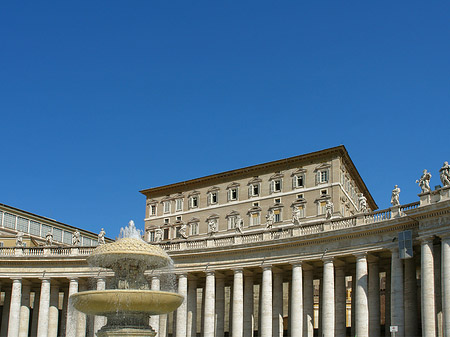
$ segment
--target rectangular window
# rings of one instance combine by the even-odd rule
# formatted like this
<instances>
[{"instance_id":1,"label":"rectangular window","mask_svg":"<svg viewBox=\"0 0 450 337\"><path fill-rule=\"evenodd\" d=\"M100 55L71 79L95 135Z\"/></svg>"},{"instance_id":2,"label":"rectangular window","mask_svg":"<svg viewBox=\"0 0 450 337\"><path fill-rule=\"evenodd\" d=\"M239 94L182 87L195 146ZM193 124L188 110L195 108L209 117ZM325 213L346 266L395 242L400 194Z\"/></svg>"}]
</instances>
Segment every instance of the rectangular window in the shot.
<instances>
[{"instance_id":1,"label":"rectangular window","mask_svg":"<svg viewBox=\"0 0 450 337\"><path fill-rule=\"evenodd\" d=\"M281 192L282 187L282 183L281 179L276 179L278 180L273 180L272 185L273 183L273 192Z\"/></svg>"},{"instance_id":2,"label":"rectangular window","mask_svg":"<svg viewBox=\"0 0 450 337\"><path fill-rule=\"evenodd\" d=\"M254 184L250 185L250 196L258 196L259 194L259 184Z\"/></svg>"},{"instance_id":3,"label":"rectangular window","mask_svg":"<svg viewBox=\"0 0 450 337\"><path fill-rule=\"evenodd\" d=\"M228 229L234 229L236 224L236 218L234 216L230 216L228 219Z\"/></svg>"},{"instance_id":4,"label":"rectangular window","mask_svg":"<svg viewBox=\"0 0 450 337\"><path fill-rule=\"evenodd\" d=\"M177 216L176 218L176 222L181 222L182 218L181 216Z\"/></svg>"},{"instance_id":5,"label":"rectangular window","mask_svg":"<svg viewBox=\"0 0 450 337\"><path fill-rule=\"evenodd\" d=\"M149 241L151 242L155 241L155 232L151 231L149 233Z\"/></svg>"},{"instance_id":6,"label":"rectangular window","mask_svg":"<svg viewBox=\"0 0 450 337\"><path fill-rule=\"evenodd\" d=\"M151 205L150 208L150 215L156 215L156 211L157 211L156 205Z\"/></svg>"},{"instance_id":7,"label":"rectangular window","mask_svg":"<svg viewBox=\"0 0 450 337\"><path fill-rule=\"evenodd\" d=\"M321 214L325 214L326 212L326 203L327 202L323 201L321 203L320 201L319 208L319 215Z\"/></svg>"},{"instance_id":8,"label":"rectangular window","mask_svg":"<svg viewBox=\"0 0 450 337\"><path fill-rule=\"evenodd\" d=\"M198 197L196 196L192 196L190 199L190 207L193 208L197 208L198 206Z\"/></svg>"},{"instance_id":9,"label":"rectangular window","mask_svg":"<svg viewBox=\"0 0 450 337\"><path fill-rule=\"evenodd\" d=\"M281 202L281 198L275 198L274 201L275 204L280 204Z\"/></svg>"},{"instance_id":10,"label":"rectangular window","mask_svg":"<svg viewBox=\"0 0 450 337\"><path fill-rule=\"evenodd\" d=\"M274 222L281 222L281 210L278 209L273 211L274 217Z\"/></svg>"},{"instance_id":11,"label":"rectangular window","mask_svg":"<svg viewBox=\"0 0 450 337\"><path fill-rule=\"evenodd\" d=\"M165 218L164 220L164 224L169 224L170 219L169 218Z\"/></svg>"},{"instance_id":12,"label":"rectangular window","mask_svg":"<svg viewBox=\"0 0 450 337\"><path fill-rule=\"evenodd\" d=\"M323 195L327 195L328 194L327 189L322 189L324 190L321 190L320 194Z\"/></svg>"},{"instance_id":13,"label":"rectangular window","mask_svg":"<svg viewBox=\"0 0 450 337\"><path fill-rule=\"evenodd\" d=\"M295 188L299 188L304 186L304 179L303 175L298 175L294 176L294 186Z\"/></svg>"},{"instance_id":14,"label":"rectangular window","mask_svg":"<svg viewBox=\"0 0 450 337\"><path fill-rule=\"evenodd\" d=\"M254 202L251 204L255 207L259 207L259 202Z\"/></svg>"},{"instance_id":15,"label":"rectangular window","mask_svg":"<svg viewBox=\"0 0 450 337\"><path fill-rule=\"evenodd\" d=\"M237 200L238 198L238 189L236 188L232 188L230 189L229 190L229 200Z\"/></svg>"},{"instance_id":16,"label":"rectangular window","mask_svg":"<svg viewBox=\"0 0 450 337\"><path fill-rule=\"evenodd\" d=\"M250 216L250 224L253 225L259 225L260 223L260 214L259 212L257 213L252 213Z\"/></svg>"},{"instance_id":17,"label":"rectangular window","mask_svg":"<svg viewBox=\"0 0 450 337\"><path fill-rule=\"evenodd\" d=\"M183 199L176 199L176 211L182 211L183 207Z\"/></svg>"},{"instance_id":18,"label":"rectangular window","mask_svg":"<svg viewBox=\"0 0 450 337\"><path fill-rule=\"evenodd\" d=\"M304 195L302 194L297 194L296 198L297 196L297 199L303 199L304 197Z\"/></svg>"},{"instance_id":19,"label":"rectangular window","mask_svg":"<svg viewBox=\"0 0 450 337\"><path fill-rule=\"evenodd\" d=\"M319 183L324 183L328 182L328 170L318 171L319 177L318 176Z\"/></svg>"},{"instance_id":20,"label":"rectangular window","mask_svg":"<svg viewBox=\"0 0 450 337\"><path fill-rule=\"evenodd\" d=\"M218 193L216 192L211 192L210 195L210 204L216 204L218 201Z\"/></svg>"},{"instance_id":21,"label":"rectangular window","mask_svg":"<svg viewBox=\"0 0 450 337\"><path fill-rule=\"evenodd\" d=\"M190 229L191 235L198 235L198 223L191 223L190 225Z\"/></svg>"},{"instance_id":22,"label":"rectangular window","mask_svg":"<svg viewBox=\"0 0 450 337\"><path fill-rule=\"evenodd\" d=\"M180 238L181 237L180 230L181 226L177 226L175 229L175 236L176 238Z\"/></svg>"},{"instance_id":23,"label":"rectangular window","mask_svg":"<svg viewBox=\"0 0 450 337\"><path fill-rule=\"evenodd\" d=\"M163 238L164 240L168 240L169 238L169 228L164 228L163 233Z\"/></svg>"},{"instance_id":24,"label":"rectangular window","mask_svg":"<svg viewBox=\"0 0 450 337\"><path fill-rule=\"evenodd\" d=\"M170 213L170 201L166 201L163 203L164 209L164 213Z\"/></svg>"},{"instance_id":25,"label":"rectangular window","mask_svg":"<svg viewBox=\"0 0 450 337\"><path fill-rule=\"evenodd\" d=\"M299 206L301 207L298 207L299 213L299 217L304 218L305 216L305 208L303 206Z\"/></svg>"}]
</instances>

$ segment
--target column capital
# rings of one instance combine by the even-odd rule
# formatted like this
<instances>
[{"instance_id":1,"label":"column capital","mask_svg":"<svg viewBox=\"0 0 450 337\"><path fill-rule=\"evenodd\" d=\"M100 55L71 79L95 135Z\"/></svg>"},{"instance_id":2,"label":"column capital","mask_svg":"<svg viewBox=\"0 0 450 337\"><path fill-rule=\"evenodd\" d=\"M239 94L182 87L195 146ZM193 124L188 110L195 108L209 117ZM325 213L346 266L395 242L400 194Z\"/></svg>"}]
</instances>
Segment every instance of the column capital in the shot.
<instances>
[{"instance_id":1,"label":"column capital","mask_svg":"<svg viewBox=\"0 0 450 337\"><path fill-rule=\"evenodd\" d=\"M334 261L334 256L326 256L322 257L322 260L324 264L327 263L333 263Z\"/></svg>"},{"instance_id":2,"label":"column capital","mask_svg":"<svg viewBox=\"0 0 450 337\"><path fill-rule=\"evenodd\" d=\"M245 272L244 271L244 268L240 267L236 267L238 268L232 268L234 274L241 273Z\"/></svg>"},{"instance_id":3,"label":"column capital","mask_svg":"<svg viewBox=\"0 0 450 337\"><path fill-rule=\"evenodd\" d=\"M292 268L297 267L303 267L303 262L301 261L295 261L297 262L293 262L289 263L292 265Z\"/></svg>"},{"instance_id":4,"label":"column capital","mask_svg":"<svg viewBox=\"0 0 450 337\"><path fill-rule=\"evenodd\" d=\"M427 234L429 235L422 235L418 237L419 242L422 244L426 244L433 243L434 237L434 235L433 235Z\"/></svg>"},{"instance_id":5,"label":"column capital","mask_svg":"<svg viewBox=\"0 0 450 337\"><path fill-rule=\"evenodd\" d=\"M367 259L367 252L359 252L354 254L353 254L356 258L357 260L366 259Z\"/></svg>"},{"instance_id":6,"label":"column capital","mask_svg":"<svg viewBox=\"0 0 450 337\"><path fill-rule=\"evenodd\" d=\"M177 272L175 273L178 279L179 278L186 278L188 277L188 273L186 272Z\"/></svg>"},{"instance_id":7,"label":"column capital","mask_svg":"<svg viewBox=\"0 0 450 337\"><path fill-rule=\"evenodd\" d=\"M215 276L216 272L215 270L206 270L205 272L206 276Z\"/></svg>"},{"instance_id":8,"label":"column capital","mask_svg":"<svg viewBox=\"0 0 450 337\"><path fill-rule=\"evenodd\" d=\"M449 240L450 238L450 232L447 232L443 233L439 233L437 234L439 238L440 236L441 240Z\"/></svg>"},{"instance_id":9,"label":"column capital","mask_svg":"<svg viewBox=\"0 0 450 337\"><path fill-rule=\"evenodd\" d=\"M68 277L67 279L71 282L77 282L78 284L79 278L77 277Z\"/></svg>"},{"instance_id":10,"label":"column capital","mask_svg":"<svg viewBox=\"0 0 450 337\"><path fill-rule=\"evenodd\" d=\"M270 264L264 264L266 265L261 265L261 268L264 270L262 271L268 270L272 270L272 265Z\"/></svg>"},{"instance_id":11,"label":"column capital","mask_svg":"<svg viewBox=\"0 0 450 337\"><path fill-rule=\"evenodd\" d=\"M51 282L51 278L49 277L41 277L39 278L42 282L43 283L49 283Z\"/></svg>"}]
</instances>

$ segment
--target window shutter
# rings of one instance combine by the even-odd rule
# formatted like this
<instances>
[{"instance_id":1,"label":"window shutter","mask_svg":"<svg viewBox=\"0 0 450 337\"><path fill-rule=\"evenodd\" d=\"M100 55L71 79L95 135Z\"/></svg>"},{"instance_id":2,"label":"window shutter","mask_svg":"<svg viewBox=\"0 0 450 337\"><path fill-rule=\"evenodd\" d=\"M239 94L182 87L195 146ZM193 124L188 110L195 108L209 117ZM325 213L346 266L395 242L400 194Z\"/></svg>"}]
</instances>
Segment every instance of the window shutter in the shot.
<instances>
[{"instance_id":1,"label":"window shutter","mask_svg":"<svg viewBox=\"0 0 450 337\"><path fill-rule=\"evenodd\" d=\"M274 182L273 180L271 181L270 182L270 194L274 193L273 192Z\"/></svg>"},{"instance_id":2,"label":"window shutter","mask_svg":"<svg viewBox=\"0 0 450 337\"><path fill-rule=\"evenodd\" d=\"M252 195L252 190L253 186L251 185L249 185L248 188L248 197L250 198Z\"/></svg>"},{"instance_id":3,"label":"window shutter","mask_svg":"<svg viewBox=\"0 0 450 337\"><path fill-rule=\"evenodd\" d=\"M293 176L292 179L292 189L295 189L297 186L296 182L297 178L297 176Z\"/></svg>"},{"instance_id":4,"label":"window shutter","mask_svg":"<svg viewBox=\"0 0 450 337\"><path fill-rule=\"evenodd\" d=\"M283 189L283 179L281 179L279 180L280 184L280 193Z\"/></svg>"}]
</instances>

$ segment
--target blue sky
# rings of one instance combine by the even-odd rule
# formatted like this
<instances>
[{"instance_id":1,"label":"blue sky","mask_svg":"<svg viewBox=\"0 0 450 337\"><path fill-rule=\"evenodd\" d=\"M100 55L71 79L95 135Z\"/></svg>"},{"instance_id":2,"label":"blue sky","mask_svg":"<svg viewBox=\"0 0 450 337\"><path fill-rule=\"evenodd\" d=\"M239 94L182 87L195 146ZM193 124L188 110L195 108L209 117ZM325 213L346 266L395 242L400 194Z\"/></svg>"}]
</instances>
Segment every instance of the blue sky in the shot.
<instances>
[{"instance_id":1,"label":"blue sky","mask_svg":"<svg viewBox=\"0 0 450 337\"><path fill-rule=\"evenodd\" d=\"M416 202L420 190L415 181L426 167L432 174L431 186L440 184L438 172L444 160L450 161L449 133L450 117L450 2L388 1L368 2L352 1L230 1L79 1L75 2L13 1L0 3L0 133L1 137L0 168L0 202L96 232L105 227L108 236L114 237L131 218L143 229L145 198L139 190L319 150L344 144L380 208L388 208L392 187L397 183L402 190L400 203Z\"/></svg>"}]
</instances>

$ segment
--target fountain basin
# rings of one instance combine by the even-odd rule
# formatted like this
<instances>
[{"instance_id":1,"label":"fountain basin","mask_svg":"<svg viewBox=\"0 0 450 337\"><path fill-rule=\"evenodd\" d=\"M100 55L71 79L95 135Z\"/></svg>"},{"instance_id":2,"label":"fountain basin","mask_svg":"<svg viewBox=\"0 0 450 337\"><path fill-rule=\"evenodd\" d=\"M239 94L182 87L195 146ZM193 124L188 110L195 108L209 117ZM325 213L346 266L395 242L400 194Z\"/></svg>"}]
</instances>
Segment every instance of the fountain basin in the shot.
<instances>
[{"instance_id":1,"label":"fountain basin","mask_svg":"<svg viewBox=\"0 0 450 337\"><path fill-rule=\"evenodd\" d=\"M130 314L135 313L153 315L158 315L168 313L177 309L183 301L184 297L176 293L162 291L130 289L112 289L110 290L97 290L80 292L71 295L72 304L78 310L87 314L104 316L108 316L120 313Z\"/></svg>"}]
</instances>

